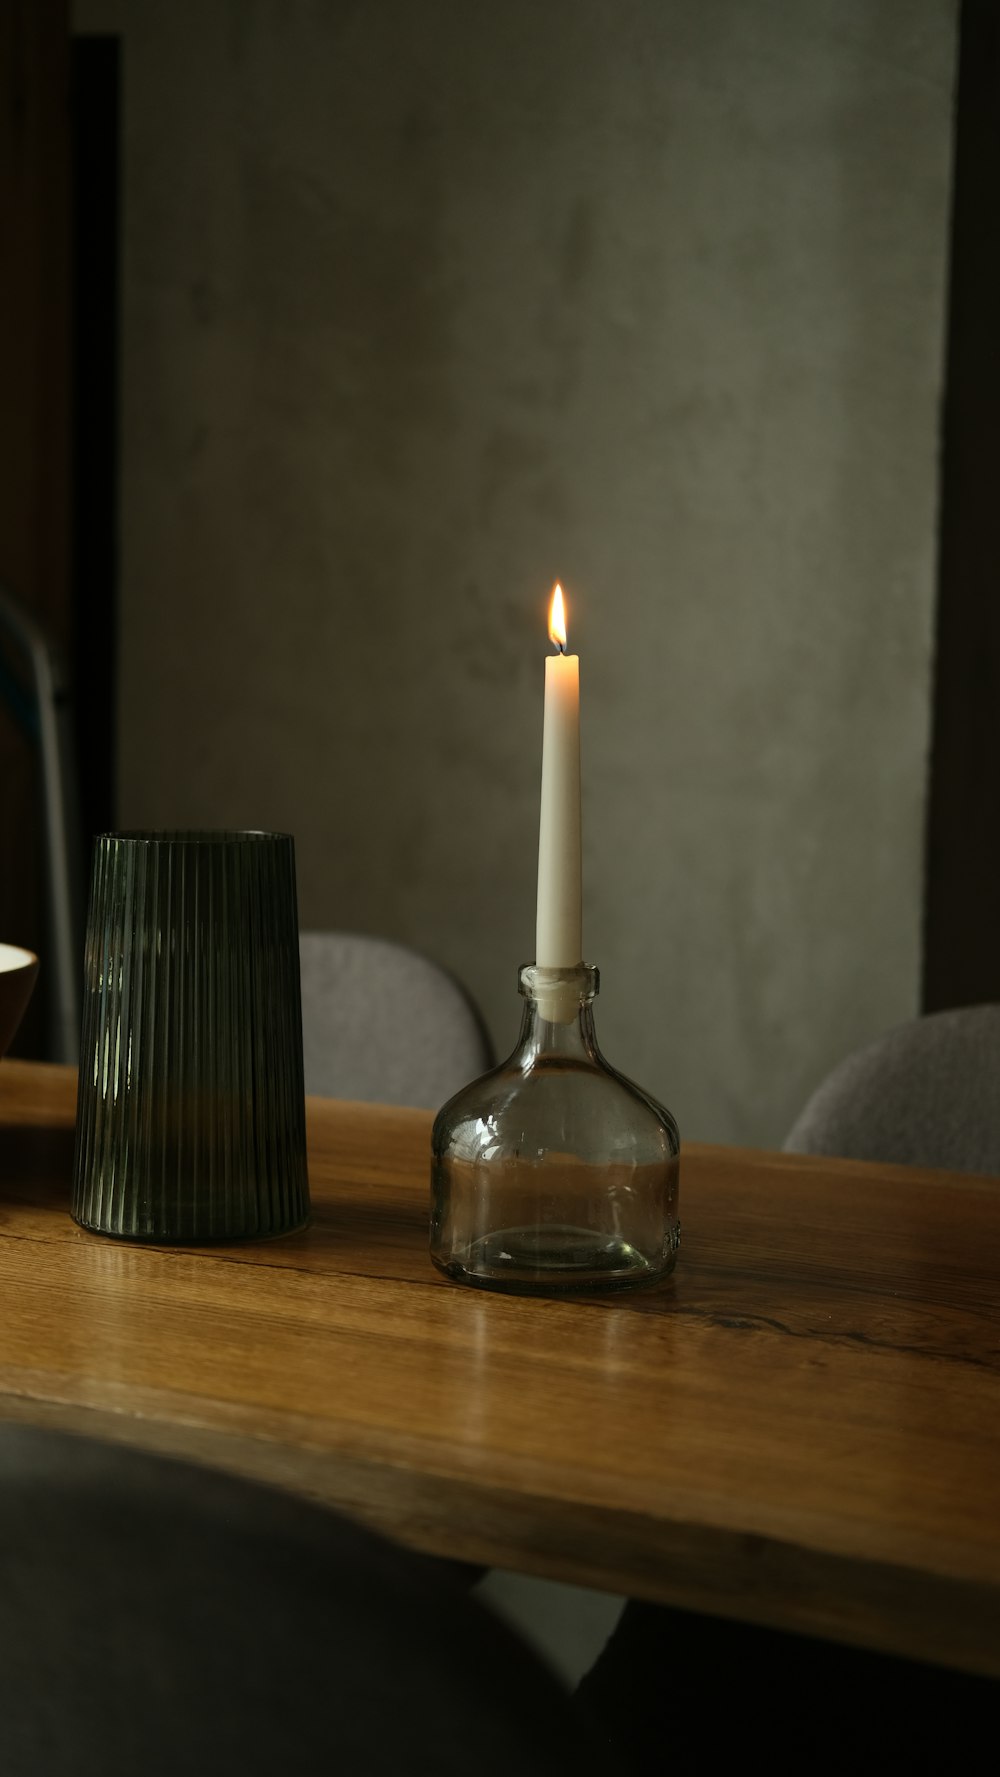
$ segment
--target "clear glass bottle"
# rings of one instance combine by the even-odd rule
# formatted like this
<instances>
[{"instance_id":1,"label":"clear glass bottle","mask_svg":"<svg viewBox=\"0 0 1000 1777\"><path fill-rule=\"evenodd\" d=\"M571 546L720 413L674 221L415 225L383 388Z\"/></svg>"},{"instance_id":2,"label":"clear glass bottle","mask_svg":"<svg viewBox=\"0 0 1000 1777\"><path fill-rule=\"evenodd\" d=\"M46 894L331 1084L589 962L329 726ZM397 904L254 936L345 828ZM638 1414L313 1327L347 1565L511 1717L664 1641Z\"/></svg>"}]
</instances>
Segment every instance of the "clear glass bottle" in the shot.
<instances>
[{"instance_id":1,"label":"clear glass bottle","mask_svg":"<svg viewBox=\"0 0 1000 1777\"><path fill-rule=\"evenodd\" d=\"M680 1236L678 1213L679 1135L671 1113L609 1066L597 1047L591 1006L599 985L598 969L584 964L572 969L544 969L532 964L520 968L519 987L525 1002L519 1043L507 1061L461 1090L438 1113L432 1135L431 1257L449 1277L480 1288L539 1295L626 1288L657 1283L674 1268Z\"/></svg>"}]
</instances>

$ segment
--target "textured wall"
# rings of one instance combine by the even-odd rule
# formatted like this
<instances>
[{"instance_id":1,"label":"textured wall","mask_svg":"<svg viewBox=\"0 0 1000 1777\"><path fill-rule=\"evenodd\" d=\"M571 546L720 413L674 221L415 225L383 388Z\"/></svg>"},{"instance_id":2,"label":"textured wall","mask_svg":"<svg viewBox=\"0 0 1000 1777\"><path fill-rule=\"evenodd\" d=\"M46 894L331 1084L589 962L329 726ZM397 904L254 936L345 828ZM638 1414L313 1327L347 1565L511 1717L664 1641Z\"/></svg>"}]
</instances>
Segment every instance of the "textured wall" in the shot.
<instances>
[{"instance_id":1,"label":"textured wall","mask_svg":"<svg viewBox=\"0 0 1000 1777\"><path fill-rule=\"evenodd\" d=\"M955 0L507 0L493 8L454 0L177 0L81 1L79 27L121 22L126 33L125 351L120 815L124 823L277 825L297 835L302 923L367 929L409 941L454 968L480 997L501 1046L516 1030L515 968L532 950L545 599L561 577L584 678L585 952L603 968L600 1028L608 1056L670 1102L688 1136L778 1142L810 1084L845 1048L916 1009Z\"/></svg>"}]
</instances>

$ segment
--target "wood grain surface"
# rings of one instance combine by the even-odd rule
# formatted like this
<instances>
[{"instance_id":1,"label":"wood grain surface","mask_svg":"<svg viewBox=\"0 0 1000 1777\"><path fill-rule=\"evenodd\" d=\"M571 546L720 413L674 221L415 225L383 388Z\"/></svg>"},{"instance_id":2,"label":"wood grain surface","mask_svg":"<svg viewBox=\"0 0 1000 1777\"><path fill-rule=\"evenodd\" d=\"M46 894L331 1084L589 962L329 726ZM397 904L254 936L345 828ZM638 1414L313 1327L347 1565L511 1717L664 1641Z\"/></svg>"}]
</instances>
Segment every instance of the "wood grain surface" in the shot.
<instances>
[{"instance_id":1,"label":"wood grain surface","mask_svg":"<svg viewBox=\"0 0 1000 1777\"><path fill-rule=\"evenodd\" d=\"M118 1243L81 1232L68 1216L75 1084L71 1071L8 1061L0 1067L0 1417L78 1429L224 1466L332 1503L409 1543L434 1553L536 1573L1000 1676L1000 1180L696 1146L682 1156L683 1245L675 1278L651 1294L566 1301L494 1296L445 1282L427 1260L428 1114L393 1108L309 1100L312 1226L281 1241L206 1249L169 1249Z\"/></svg>"}]
</instances>

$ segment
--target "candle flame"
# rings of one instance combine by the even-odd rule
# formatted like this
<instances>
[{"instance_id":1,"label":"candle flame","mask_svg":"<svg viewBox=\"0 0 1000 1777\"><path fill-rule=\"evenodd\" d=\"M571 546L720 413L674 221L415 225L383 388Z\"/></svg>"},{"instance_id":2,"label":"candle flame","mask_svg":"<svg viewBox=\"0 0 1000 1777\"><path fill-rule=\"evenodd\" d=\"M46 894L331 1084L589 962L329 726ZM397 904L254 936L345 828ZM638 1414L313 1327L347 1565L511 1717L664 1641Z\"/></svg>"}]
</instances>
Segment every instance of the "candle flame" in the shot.
<instances>
[{"instance_id":1,"label":"candle flame","mask_svg":"<svg viewBox=\"0 0 1000 1777\"><path fill-rule=\"evenodd\" d=\"M567 646L567 636L564 597L560 583L556 583L551 598L549 621L549 637L553 644L559 648L560 652L565 653Z\"/></svg>"}]
</instances>

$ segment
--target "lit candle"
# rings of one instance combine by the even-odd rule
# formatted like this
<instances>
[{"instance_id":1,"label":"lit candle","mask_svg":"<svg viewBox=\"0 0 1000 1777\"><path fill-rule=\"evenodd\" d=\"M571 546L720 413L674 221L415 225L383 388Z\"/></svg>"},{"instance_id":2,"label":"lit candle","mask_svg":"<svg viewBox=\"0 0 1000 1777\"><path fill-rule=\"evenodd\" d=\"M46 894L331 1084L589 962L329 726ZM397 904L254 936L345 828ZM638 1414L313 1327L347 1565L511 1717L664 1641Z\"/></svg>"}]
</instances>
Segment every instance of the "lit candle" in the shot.
<instances>
[{"instance_id":1,"label":"lit candle","mask_svg":"<svg viewBox=\"0 0 1000 1777\"><path fill-rule=\"evenodd\" d=\"M582 904L579 690L579 656L566 654L567 637L562 589L557 583L551 598L549 636L559 651L545 661L545 682L535 961L541 968L575 968L582 960Z\"/></svg>"}]
</instances>

